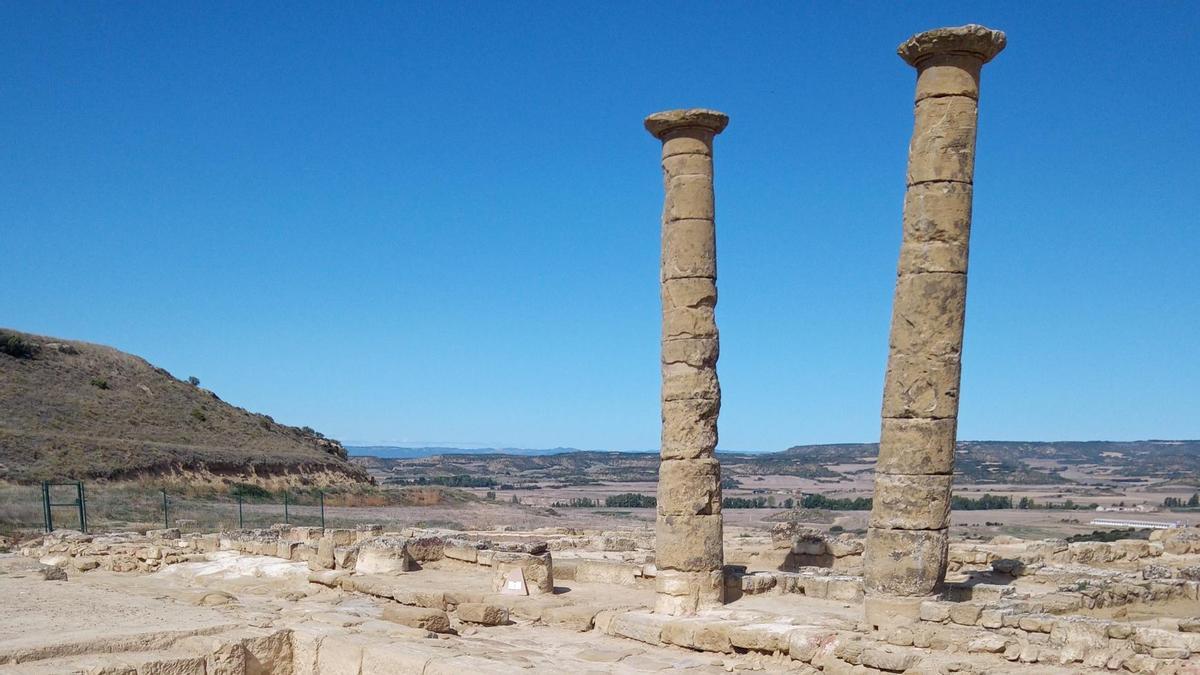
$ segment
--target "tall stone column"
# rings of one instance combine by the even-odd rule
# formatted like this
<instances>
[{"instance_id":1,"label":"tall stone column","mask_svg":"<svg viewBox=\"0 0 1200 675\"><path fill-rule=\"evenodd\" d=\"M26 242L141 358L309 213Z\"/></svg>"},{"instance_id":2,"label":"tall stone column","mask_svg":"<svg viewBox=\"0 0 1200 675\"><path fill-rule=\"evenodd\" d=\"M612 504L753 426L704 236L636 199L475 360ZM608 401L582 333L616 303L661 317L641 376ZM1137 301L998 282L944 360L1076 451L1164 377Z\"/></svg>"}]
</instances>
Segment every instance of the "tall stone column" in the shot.
<instances>
[{"instance_id":1,"label":"tall stone column","mask_svg":"<svg viewBox=\"0 0 1200 675\"><path fill-rule=\"evenodd\" d=\"M663 316L661 341L662 405L661 459L658 486L656 536L656 612L675 615L692 613L701 608L723 603L723 559L720 468L715 456L720 395L717 373L718 337L714 314L717 298L712 143L728 122L728 116L708 109L662 111L645 118L646 129L662 141L665 200L662 221L661 295Z\"/></svg>"},{"instance_id":2,"label":"tall stone column","mask_svg":"<svg viewBox=\"0 0 1200 675\"><path fill-rule=\"evenodd\" d=\"M874 626L888 626L917 620L920 603L938 594L946 573L950 505L960 381L980 68L1005 47L1005 34L976 25L938 29L916 35L898 47L899 56L917 69L914 133L910 142L902 240L894 298L888 361L883 394L881 440L865 555L866 620Z\"/></svg>"}]
</instances>

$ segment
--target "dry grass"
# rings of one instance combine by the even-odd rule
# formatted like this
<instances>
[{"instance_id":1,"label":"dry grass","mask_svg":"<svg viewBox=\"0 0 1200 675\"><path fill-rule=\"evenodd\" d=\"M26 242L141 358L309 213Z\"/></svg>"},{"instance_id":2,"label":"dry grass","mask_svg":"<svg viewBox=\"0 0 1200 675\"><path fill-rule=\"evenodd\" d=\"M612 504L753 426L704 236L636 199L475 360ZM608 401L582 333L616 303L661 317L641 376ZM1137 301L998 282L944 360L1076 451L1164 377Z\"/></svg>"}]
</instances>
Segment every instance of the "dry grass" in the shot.
<instances>
[{"instance_id":1,"label":"dry grass","mask_svg":"<svg viewBox=\"0 0 1200 675\"><path fill-rule=\"evenodd\" d=\"M366 480L364 472L346 461L341 446L304 430L276 423L268 416L252 413L221 401L214 393L181 380L135 356L108 347L0 330L0 334L15 334L40 347L30 359L0 354L0 480L23 482L63 478L122 479L177 476L185 481L193 474L239 477L249 483L284 474L292 484Z\"/></svg>"}]
</instances>

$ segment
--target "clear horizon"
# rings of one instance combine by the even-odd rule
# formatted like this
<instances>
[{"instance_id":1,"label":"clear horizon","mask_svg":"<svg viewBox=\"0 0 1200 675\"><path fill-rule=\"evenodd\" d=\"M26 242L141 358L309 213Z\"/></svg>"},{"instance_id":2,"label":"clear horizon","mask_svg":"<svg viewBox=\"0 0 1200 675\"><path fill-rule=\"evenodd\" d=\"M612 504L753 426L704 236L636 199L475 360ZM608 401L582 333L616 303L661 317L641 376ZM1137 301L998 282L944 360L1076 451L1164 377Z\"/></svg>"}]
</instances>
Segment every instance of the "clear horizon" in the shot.
<instances>
[{"instance_id":1,"label":"clear horizon","mask_svg":"<svg viewBox=\"0 0 1200 675\"><path fill-rule=\"evenodd\" d=\"M917 31L975 22L1008 32L1008 47L983 72L959 438L1142 440L1200 438L1200 117L1194 47L1200 4L1027 4L937 2L920 5L686 5L535 5L527 13L488 5L326 6L8 4L0 9L9 153L0 165L3 291L0 324L21 331L111 345L213 390L230 403L342 439L468 438L493 447L657 449L659 432L659 214L663 202L658 143L642 129L643 116L666 108L713 107L732 117L715 149L723 404L720 449L779 451L793 445L877 441L915 74L895 54L895 46Z\"/></svg>"}]
</instances>

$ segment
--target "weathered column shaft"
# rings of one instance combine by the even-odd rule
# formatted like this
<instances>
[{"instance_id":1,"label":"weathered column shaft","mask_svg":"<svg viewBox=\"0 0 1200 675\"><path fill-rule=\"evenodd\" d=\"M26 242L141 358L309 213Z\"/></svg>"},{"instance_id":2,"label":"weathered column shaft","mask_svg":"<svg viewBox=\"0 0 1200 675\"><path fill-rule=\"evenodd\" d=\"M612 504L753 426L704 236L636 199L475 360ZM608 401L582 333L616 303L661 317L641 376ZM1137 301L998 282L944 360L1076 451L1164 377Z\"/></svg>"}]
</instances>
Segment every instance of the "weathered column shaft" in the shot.
<instances>
[{"instance_id":1,"label":"weathered column shaft","mask_svg":"<svg viewBox=\"0 0 1200 675\"><path fill-rule=\"evenodd\" d=\"M710 110L694 109L659 112L645 119L645 128L662 141L665 200L662 218L661 296L663 317L661 342L662 406L661 459L658 486L656 538L656 612L683 615L723 601L723 561L720 468L715 456L720 393L716 370L719 344L714 312L717 300L712 142L729 121L726 115Z\"/></svg>"},{"instance_id":2,"label":"weathered column shaft","mask_svg":"<svg viewBox=\"0 0 1200 675\"><path fill-rule=\"evenodd\" d=\"M903 225L883 399L880 449L865 556L866 615L868 623L885 626L916 620L920 602L938 593L945 576L965 309L979 77L982 66L1004 48L1005 34L975 25L933 30L913 37L899 47L899 55L918 70L913 137L910 143Z\"/></svg>"}]
</instances>

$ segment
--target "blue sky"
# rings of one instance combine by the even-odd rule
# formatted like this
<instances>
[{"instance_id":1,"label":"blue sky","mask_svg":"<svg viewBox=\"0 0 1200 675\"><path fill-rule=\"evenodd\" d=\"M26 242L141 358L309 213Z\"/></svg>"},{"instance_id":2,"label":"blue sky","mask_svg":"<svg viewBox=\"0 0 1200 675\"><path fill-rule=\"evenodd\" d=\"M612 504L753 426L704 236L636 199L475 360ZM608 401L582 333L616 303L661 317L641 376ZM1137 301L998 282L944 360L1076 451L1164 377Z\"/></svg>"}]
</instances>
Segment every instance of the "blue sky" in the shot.
<instances>
[{"instance_id":1,"label":"blue sky","mask_svg":"<svg viewBox=\"0 0 1200 675\"><path fill-rule=\"evenodd\" d=\"M658 143L640 127L645 114L675 107L714 107L733 118L717 145L723 449L777 450L801 443L876 440L915 75L893 52L899 41L924 29L976 21L1008 32L1009 47L984 70L960 426L961 439L1116 439L1200 437L1200 92L1194 37L1200 25L1196 3L424 3L6 3L0 4L0 120L7 149L0 164L1 326L117 346L184 377L192 375L233 403L355 443L398 441L653 450L658 441L658 219L662 201Z\"/></svg>"}]
</instances>

